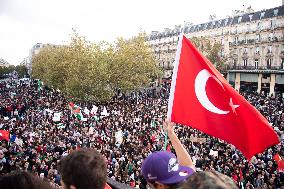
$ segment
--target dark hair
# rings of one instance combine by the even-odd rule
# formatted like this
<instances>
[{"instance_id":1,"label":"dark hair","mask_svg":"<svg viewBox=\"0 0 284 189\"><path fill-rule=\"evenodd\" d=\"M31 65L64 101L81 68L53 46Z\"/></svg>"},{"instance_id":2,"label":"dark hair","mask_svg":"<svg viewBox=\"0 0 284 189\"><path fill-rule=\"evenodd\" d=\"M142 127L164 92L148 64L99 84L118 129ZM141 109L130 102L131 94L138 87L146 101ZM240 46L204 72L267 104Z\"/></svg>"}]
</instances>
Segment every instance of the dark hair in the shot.
<instances>
[{"instance_id":1,"label":"dark hair","mask_svg":"<svg viewBox=\"0 0 284 189\"><path fill-rule=\"evenodd\" d=\"M180 188L183 182L179 182L181 183L166 184L163 185L166 185L168 189L176 189ZM151 180L153 181L151 181L148 180L148 183L152 184L156 189L158 185L155 181Z\"/></svg>"},{"instance_id":2,"label":"dark hair","mask_svg":"<svg viewBox=\"0 0 284 189\"><path fill-rule=\"evenodd\" d=\"M232 179L227 176L222 174L215 171L203 171L201 172L197 172L187 178L185 183L183 184L181 188L184 189L238 189L238 188Z\"/></svg>"},{"instance_id":3,"label":"dark hair","mask_svg":"<svg viewBox=\"0 0 284 189\"><path fill-rule=\"evenodd\" d=\"M59 171L62 177L62 180L68 189L72 185L79 189L90 189L94 188L99 189L103 189L105 186L107 178L107 174L106 165L105 161L102 155L97 151L93 149L84 149L84 148L72 152L72 153L62 159L59 164Z\"/></svg>"},{"instance_id":4,"label":"dark hair","mask_svg":"<svg viewBox=\"0 0 284 189\"><path fill-rule=\"evenodd\" d=\"M0 183L1 189L47 189L54 188L48 184L48 183L33 175L27 172L21 171L16 171L0 177Z\"/></svg>"}]
</instances>

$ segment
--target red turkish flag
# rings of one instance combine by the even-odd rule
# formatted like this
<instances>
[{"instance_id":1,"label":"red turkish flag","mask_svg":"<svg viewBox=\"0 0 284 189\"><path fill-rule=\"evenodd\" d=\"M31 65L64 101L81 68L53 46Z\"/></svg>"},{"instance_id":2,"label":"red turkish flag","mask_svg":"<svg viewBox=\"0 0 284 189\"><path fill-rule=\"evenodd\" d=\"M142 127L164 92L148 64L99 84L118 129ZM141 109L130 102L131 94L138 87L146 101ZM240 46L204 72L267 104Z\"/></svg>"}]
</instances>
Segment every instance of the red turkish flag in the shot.
<instances>
[{"instance_id":1,"label":"red turkish flag","mask_svg":"<svg viewBox=\"0 0 284 189\"><path fill-rule=\"evenodd\" d=\"M171 89L168 107L168 118L173 122L189 126L202 131L207 134L224 140L236 146L244 155L248 160L256 154L264 151L268 147L279 143L279 139L277 135L271 127L268 122L255 108L233 89L212 64L211 62L202 55L186 37L182 36L179 42L173 74Z\"/></svg>"},{"instance_id":2,"label":"red turkish flag","mask_svg":"<svg viewBox=\"0 0 284 189\"><path fill-rule=\"evenodd\" d=\"M0 140L5 140L9 141L9 131L5 130L0 130Z\"/></svg>"},{"instance_id":3,"label":"red turkish flag","mask_svg":"<svg viewBox=\"0 0 284 189\"><path fill-rule=\"evenodd\" d=\"M283 159L281 157L278 153L274 155L273 159L277 162L281 161Z\"/></svg>"},{"instance_id":4,"label":"red turkish flag","mask_svg":"<svg viewBox=\"0 0 284 189\"><path fill-rule=\"evenodd\" d=\"M284 161L282 160L278 162L278 172L284 172Z\"/></svg>"},{"instance_id":5,"label":"red turkish flag","mask_svg":"<svg viewBox=\"0 0 284 189\"><path fill-rule=\"evenodd\" d=\"M172 145L168 144L166 150L170 152L171 152L171 146Z\"/></svg>"},{"instance_id":6,"label":"red turkish flag","mask_svg":"<svg viewBox=\"0 0 284 189\"><path fill-rule=\"evenodd\" d=\"M284 159L283 161L281 157L277 152L276 156L275 154L273 158L277 163L278 167L278 171L280 172L284 172Z\"/></svg>"}]
</instances>

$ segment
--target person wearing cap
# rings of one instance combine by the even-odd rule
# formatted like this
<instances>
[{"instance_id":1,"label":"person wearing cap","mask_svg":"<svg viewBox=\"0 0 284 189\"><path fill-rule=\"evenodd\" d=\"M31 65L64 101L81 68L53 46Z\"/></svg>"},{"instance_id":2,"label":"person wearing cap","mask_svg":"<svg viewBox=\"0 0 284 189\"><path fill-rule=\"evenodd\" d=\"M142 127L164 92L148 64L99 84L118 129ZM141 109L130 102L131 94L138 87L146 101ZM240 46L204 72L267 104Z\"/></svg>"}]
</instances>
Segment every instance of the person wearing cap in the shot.
<instances>
[{"instance_id":1,"label":"person wearing cap","mask_svg":"<svg viewBox=\"0 0 284 189\"><path fill-rule=\"evenodd\" d=\"M143 161L142 166L142 173L143 177L147 180L148 185L153 189L171 189L179 187L187 178L195 172L195 168L191 158L187 151L182 144L175 133L173 126L175 124L167 120L163 123L164 129L168 134L168 136L177 155L177 157L172 153L167 151L163 151L155 152L151 154Z\"/></svg>"}]
</instances>

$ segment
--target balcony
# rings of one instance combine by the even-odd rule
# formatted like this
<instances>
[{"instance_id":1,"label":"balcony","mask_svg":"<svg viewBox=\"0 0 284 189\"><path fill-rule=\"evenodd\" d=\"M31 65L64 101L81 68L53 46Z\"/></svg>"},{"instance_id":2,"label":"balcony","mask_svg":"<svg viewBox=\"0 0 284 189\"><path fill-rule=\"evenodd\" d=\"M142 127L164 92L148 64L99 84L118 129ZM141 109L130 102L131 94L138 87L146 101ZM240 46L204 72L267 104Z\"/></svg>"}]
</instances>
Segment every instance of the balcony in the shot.
<instances>
[{"instance_id":1,"label":"balcony","mask_svg":"<svg viewBox=\"0 0 284 189\"><path fill-rule=\"evenodd\" d=\"M238 42L234 42L236 41L232 42L229 42L229 46L231 47L232 46L237 46L238 44Z\"/></svg>"},{"instance_id":2,"label":"balcony","mask_svg":"<svg viewBox=\"0 0 284 189\"><path fill-rule=\"evenodd\" d=\"M257 68L254 66L242 66L228 65L228 68L226 69L231 70L282 70L284 69L280 66L258 66Z\"/></svg>"},{"instance_id":3,"label":"balcony","mask_svg":"<svg viewBox=\"0 0 284 189\"><path fill-rule=\"evenodd\" d=\"M243 53L242 57L241 55L242 59L248 59L249 57L247 52L243 52Z\"/></svg>"},{"instance_id":4,"label":"balcony","mask_svg":"<svg viewBox=\"0 0 284 189\"><path fill-rule=\"evenodd\" d=\"M255 52L253 57L255 58L253 59L260 59L260 53L261 52L257 51Z\"/></svg>"},{"instance_id":5,"label":"balcony","mask_svg":"<svg viewBox=\"0 0 284 189\"><path fill-rule=\"evenodd\" d=\"M255 39L247 39L247 41L243 40L236 41L230 42L229 43L229 47L236 46L250 45L257 44L269 43L278 42L282 42L284 41L284 37L267 37L269 38Z\"/></svg>"},{"instance_id":6,"label":"balcony","mask_svg":"<svg viewBox=\"0 0 284 189\"><path fill-rule=\"evenodd\" d=\"M272 51L268 50L266 56L266 58L272 58L273 56L273 55Z\"/></svg>"}]
</instances>

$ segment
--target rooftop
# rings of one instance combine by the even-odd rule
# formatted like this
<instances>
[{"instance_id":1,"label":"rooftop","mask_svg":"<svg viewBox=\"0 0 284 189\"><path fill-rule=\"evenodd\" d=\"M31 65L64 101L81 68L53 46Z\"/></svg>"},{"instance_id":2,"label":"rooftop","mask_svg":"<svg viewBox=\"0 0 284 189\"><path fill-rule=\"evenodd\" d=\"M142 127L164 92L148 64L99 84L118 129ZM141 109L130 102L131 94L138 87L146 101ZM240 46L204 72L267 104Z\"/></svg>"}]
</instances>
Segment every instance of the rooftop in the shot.
<instances>
[{"instance_id":1,"label":"rooftop","mask_svg":"<svg viewBox=\"0 0 284 189\"><path fill-rule=\"evenodd\" d=\"M153 31L149 36L149 40L152 40L164 37L169 37L177 35L181 32L187 33L191 33L206 30L218 28L223 27L230 26L242 23L261 20L276 17L284 16L284 7L282 4L282 6L260 11L247 13L240 15L232 17L230 17L218 20L215 20L208 22L200 24L188 26L186 26L183 28L179 25L172 29L168 29L168 28L162 32Z\"/></svg>"}]
</instances>

